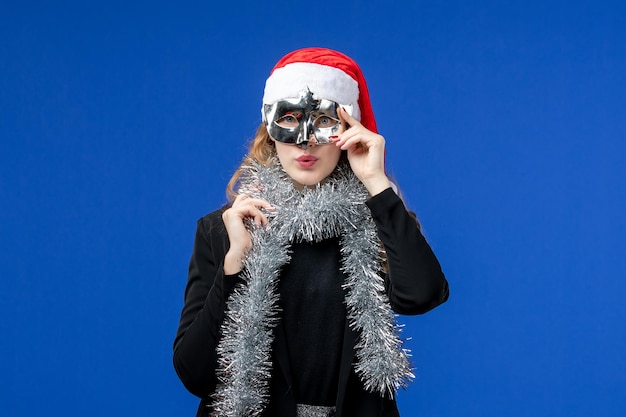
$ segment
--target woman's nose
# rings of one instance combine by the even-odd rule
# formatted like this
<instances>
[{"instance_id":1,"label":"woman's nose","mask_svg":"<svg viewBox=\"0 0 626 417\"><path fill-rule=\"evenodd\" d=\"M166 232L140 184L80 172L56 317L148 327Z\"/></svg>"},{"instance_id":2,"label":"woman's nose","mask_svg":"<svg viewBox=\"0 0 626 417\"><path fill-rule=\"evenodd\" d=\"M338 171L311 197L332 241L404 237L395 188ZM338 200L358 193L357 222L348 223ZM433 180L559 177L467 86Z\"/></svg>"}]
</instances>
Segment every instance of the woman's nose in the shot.
<instances>
[{"instance_id":1,"label":"woman's nose","mask_svg":"<svg viewBox=\"0 0 626 417\"><path fill-rule=\"evenodd\" d=\"M318 143L316 137L311 133L308 138L310 140L302 142L300 145L301 149L305 150L309 147L313 147L318 145Z\"/></svg>"}]
</instances>

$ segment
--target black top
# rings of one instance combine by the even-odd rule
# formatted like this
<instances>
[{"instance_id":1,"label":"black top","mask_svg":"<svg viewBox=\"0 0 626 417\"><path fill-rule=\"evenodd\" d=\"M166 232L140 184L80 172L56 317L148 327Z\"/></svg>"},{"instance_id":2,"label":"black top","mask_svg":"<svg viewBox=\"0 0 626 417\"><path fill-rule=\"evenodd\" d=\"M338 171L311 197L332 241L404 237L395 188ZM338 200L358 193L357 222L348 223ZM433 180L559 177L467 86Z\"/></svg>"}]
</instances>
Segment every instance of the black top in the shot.
<instances>
[{"instance_id":1,"label":"black top","mask_svg":"<svg viewBox=\"0 0 626 417\"><path fill-rule=\"evenodd\" d=\"M286 337L296 402L312 405L334 406L336 401L343 335L346 317L345 294L342 285L345 276L340 270L339 239L329 239L318 243L297 243L292 246L292 258L290 263L283 268L279 285L281 314Z\"/></svg>"},{"instance_id":2,"label":"black top","mask_svg":"<svg viewBox=\"0 0 626 417\"><path fill-rule=\"evenodd\" d=\"M286 313L277 329L273 352L275 368L272 374L272 390L267 415L294 417L296 401L305 401L302 391L317 384L314 380L336 381L335 363L339 361L338 384L328 388L336 391L337 416L350 417L398 416L395 400L384 399L375 394L367 393L353 371L354 345L358 336L345 324L342 330L338 323L346 318L343 297L331 283L337 278L337 241L330 240L319 244L300 244L293 247L292 262L283 268L280 287L281 299ZM233 289L242 280L237 276L224 276L223 261L229 246L228 237L221 217L222 209L201 218L198 223L185 294L185 301L174 345L174 366L182 382L190 392L202 398L197 416L209 415L210 396L218 383L215 373L217 366L216 348L227 300ZM388 272L384 277L385 287L392 308L396 313L412 315L425 313L447 300L449 295L448 284L434 254L400 199L390 188L366 201L387 254ZM323 283L326 295L325 306L308 315L299 310L292 318L290 310L301 305L291 305L285 294L292 291L304 291L294 285L293 275L309 283ZM316 345L330 343L335 353L328 357L319 351L312 353L310 344L293 335L299 331L296 316L301 316L305 327L314 328L322 323L328 326L314 331L336 335L314 340L312 335L299 335L310 338ZM326 404L334 393L315 388L316 400ZM327 310L332 319L320 323L312 314L323 314ZM324 370L311 369L311 365L323 361L326 365ZM317 259L312 269L302 259ZM318 267L320 257L325 260L324 267ZM305 356L310 362L300 369ZM336 302L341 297L341 306ZM303 297L306 304L309 297Z\"/></svg>"}]
</instances>

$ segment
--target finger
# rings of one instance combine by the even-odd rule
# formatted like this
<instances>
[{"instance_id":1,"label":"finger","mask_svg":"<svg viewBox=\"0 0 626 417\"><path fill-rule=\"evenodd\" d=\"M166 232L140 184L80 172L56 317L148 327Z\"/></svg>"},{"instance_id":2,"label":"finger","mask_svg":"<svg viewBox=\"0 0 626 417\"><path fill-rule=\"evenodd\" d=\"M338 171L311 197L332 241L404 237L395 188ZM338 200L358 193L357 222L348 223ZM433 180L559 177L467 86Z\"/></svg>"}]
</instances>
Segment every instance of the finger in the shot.
<instances>
[{"instance_id":1,"label":"finger","mask_svg":"<svg viewBox=\"0 0 626 417\"><path fill-rule=\"evenodd\" d=\"M364 144L360 139L359 137L353 137L342 141L344 142L340 143L340 149L345 150L353 150L363 148L367 148Z\"/></svg>"},{"instance_id":2,"label":"finger","mask_svg":"<svg viewBox=\"0 0 626 417\"><path fill-rule=\"evenodd\" d=\"M254 209L249 212L249 214L248 218L250 218L254 221L255 225L259 226L263 225L267 225L269 222L267 218L264 213L257 209Z\"/></svg>"},{"instance_id":3,"label":"finger","mask_svg":"<svg viewBox=\"0 0 626 417\"><path fill-rule=\"evenodd\" d=\"M227 220L231 220L233 221L240 222L244 219L249 219L253 220L255 224L259 225L268 223L268 220L265 214L259 209L254 206L248 205L244 205L239 207L231 209L233 217L227 216Z\"/></svg>"},{"instance_id":4,"label":"finger","mask_svg":"<svg viewBox=\"0 0 626 417\"><path fill-rule=\"evenodd\" d=\"M239 203L250 196L246 195L247 194L240 194L236 196L236 197L233 201L233 206L238 203Z\"/></svg>"},{"instance_id":5,"label":"finger","mask_svg":"<svg viewBox=\"0 0 626 417\"><path fill-rule=\"evenodd\" d=\"M384 148L385 144L385 140L383 136L374 133L364 128L353 130L351 129L345 132L340 136L338 141L340 146L351 140L355 140L359 141L362 145L368 148L375 148L377 147Z\"/></svg>"},{"instance_id":6,"label":"finger","mask_svg":"<svg viewBox=\"0 0 626 417\"><path fill-rule=\"evenodd\" d=\"M269 209L274 207L269 203L269 202L263 199L257 198L249 198L244 201L244 204L247 204L252 205L256 207Z\"/></svg>"},{"instance_id":7,"label":"finger","mask_svg":"<svg viewBox=\"0 0 626 417\"><path fill-rule=\"evenodd\" d=\"M341 119L352 127L355 126L362 126L360 122L351 115L349 113L343 106L339 106L339 110L340 109L338 113Z\"/></svg>"},{"instance_id":8,"label":"finger","mask_svg":"<svg viewBox=\"0 0 626 417\"><path fill-rule=\"evenodd\" d=\"M369 149L377 146L377 140L370 132L354 131L352 132L348 131L341 135L337 143L338 146L343 150L350 148L357 147L361 148L361 147Z\"/></svg>"},{"instance_id":9,"label":"finger","mask_svg":"<svg viewBox=\"0 0 626 417\"><path fill-rule=\"evenodd\" d=\"M243 195L239 195L235 200L232 207L240 207L244 205L250 205L256 207L263 208L272 211L275 209L270 203L265 200L257 198L253 198Z\"/></svg>"}]
</instances>

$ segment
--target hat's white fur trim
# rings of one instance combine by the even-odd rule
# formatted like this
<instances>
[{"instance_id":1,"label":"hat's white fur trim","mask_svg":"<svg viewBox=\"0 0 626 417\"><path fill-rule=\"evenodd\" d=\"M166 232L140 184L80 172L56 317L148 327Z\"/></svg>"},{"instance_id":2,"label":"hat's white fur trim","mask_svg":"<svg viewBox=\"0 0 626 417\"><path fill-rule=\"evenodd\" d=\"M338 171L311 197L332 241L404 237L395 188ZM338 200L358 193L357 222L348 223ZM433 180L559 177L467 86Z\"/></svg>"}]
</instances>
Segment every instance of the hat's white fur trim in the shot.
<instances>
[{"instance_id":1,"label":"hat's white fur trim","mask_svg":"<svg viewBox=\"0 0 626 417\"><path fill-rule=\"evenodd\" d=\"M276 69L266 81L263 104L272 104L282 99L291 98L297 98L304 88L308 87L316 99L326 99L345 105L353 105L352 115L355 119L360 120L360 111L358 103L359 93L358 82L338 68L312 63L302 63L296 62Z\"/></svg>"}]
</instances>

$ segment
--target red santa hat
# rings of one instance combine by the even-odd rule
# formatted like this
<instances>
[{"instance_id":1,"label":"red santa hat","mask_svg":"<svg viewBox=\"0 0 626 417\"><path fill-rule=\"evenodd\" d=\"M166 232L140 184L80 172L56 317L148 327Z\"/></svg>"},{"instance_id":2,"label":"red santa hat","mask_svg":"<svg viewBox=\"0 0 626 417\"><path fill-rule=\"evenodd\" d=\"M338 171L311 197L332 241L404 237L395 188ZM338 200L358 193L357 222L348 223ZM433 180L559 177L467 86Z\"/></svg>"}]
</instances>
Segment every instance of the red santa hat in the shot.
<instances>
[{"instance_id":1,"label":"red santa hat","mask_svg":"<svg viewBox=\"0 0 626 417\"><path fill-rule=\"evenodd\" d=\"M300 92L307 87L313 94L314 98L331 100L343 105L352 105L352 116L368 129L377 133L377 128L365 79L360 68L354 60L342 53L324 48L304 48L292 52L281 58L275 66L266 82L263 100L263 104L272 104L282 99L298 97Z\"/></svg>"}]
</instances>

